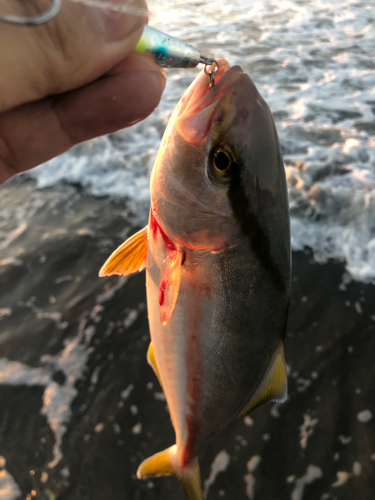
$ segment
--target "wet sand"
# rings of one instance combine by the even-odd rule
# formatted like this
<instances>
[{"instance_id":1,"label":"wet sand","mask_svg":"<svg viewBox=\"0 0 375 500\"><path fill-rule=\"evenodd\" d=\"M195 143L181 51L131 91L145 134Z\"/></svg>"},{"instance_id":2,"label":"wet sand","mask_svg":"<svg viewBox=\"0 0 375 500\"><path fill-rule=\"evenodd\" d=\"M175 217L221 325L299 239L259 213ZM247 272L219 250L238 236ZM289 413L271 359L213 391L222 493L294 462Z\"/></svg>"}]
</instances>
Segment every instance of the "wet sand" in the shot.
<instances>
[{"instance_id":1,"label":"wet sand","mask_svg":"<svg viewBox=\"0 0 375 500\"><path fill-rule=\"evenodd\" d=\"M135 472L142 459L173 444L174 435L161 389L146 359L149 336L147 319L144 272L130 277L97 278L98 270L110 252L128 236L140 228L126 204L83 195L73 188L36 191L30 183L10 185L1 189L0 212L0 466L0 486L14 487L1 497L6 500L31 497L40 500L183 500L184 496L176 478L161 478L145 481L136 480ZM323 264L314 263L310 254L301 252L293 254L293 289L286 343L286 358L290 369L288 402L283 405L268 404L255 410L249 417L235 421L200 452L201 473L208 499L317 500L369 500L375 496L375 418L374 382L375 378L375 286L353 282L346 283L343 263L333 261Z\"/></svg>"}]
</instances>

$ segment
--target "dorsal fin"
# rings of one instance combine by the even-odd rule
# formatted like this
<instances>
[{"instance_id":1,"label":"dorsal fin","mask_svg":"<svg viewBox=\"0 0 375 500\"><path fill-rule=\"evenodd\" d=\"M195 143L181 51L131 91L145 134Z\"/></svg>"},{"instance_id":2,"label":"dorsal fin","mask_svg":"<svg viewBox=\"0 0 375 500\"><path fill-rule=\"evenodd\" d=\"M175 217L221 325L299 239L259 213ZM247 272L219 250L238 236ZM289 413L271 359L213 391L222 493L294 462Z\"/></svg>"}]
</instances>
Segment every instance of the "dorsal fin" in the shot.
<instances>
[{"instance_id":1,"label":"dorsal fin","mask_svg":"<svg viewBox=\"0 0 375 500\"><path fill-rule=\"evenodd\" d=\"M147 226L129 238L113 252L99 271L99 277L107 276L115 274L120 275L126 275L143 270L146 264L147 248Z\"/></svg>"},{"instance_id":2,"label":"dorsal fin","mask_svg":"<svg viewBox=\"0 0 375 500\"><path fill-rule=\"evenodd\" d=\"M271 401L278 402L280 403L285 401L287 396L287 375L283 344L281 341L279 346L276 350L266 371L266 372L257 389L244 409L240 414L240 416L244 416L261 404Z\"/></svg>"}]
</instances>

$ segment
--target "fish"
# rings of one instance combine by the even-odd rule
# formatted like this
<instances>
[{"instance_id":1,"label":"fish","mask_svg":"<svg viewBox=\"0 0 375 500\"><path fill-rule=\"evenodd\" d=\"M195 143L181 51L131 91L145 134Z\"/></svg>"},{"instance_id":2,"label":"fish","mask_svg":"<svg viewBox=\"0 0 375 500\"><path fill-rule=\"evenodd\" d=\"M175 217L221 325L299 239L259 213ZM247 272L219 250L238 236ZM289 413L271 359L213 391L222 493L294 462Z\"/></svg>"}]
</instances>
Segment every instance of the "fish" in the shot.
<instances>
[{"instance_id":1,"label":"fish","mask_svg":"<svg viewBox=\"0 0 375 500\"><path fill-rule=\"evenodd\" d=\"M234 419L269 401L284 402L287 395L287 373L284 352L284 343L290 298L291 278L290 225L285 170L278 136L270 110L250 77L238 65L232 66L224 59L219 59L215 85L210 88L208 76L202 71L186 91L170 117L152 170L150 183L151 201L148 224L122 244L107 260L100 271L100 277L114 274L125 275L146 269L147 304L151 341L147 356L164 392L176 438L175 444L143 461L136 472L139 478L174 474L178 477L189 500L203 500L198 459L200 446L216 435Z\"/></svg>"}]
</instances>

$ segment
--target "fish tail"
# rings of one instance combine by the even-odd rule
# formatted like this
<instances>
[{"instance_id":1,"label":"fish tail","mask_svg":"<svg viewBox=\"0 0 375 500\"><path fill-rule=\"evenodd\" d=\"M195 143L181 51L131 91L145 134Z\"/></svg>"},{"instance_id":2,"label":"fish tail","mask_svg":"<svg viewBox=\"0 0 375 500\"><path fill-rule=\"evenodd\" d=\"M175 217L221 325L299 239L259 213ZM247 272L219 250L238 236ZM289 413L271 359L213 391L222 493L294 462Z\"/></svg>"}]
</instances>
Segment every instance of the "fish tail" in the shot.
<instances>
[{"instance_id":1,"label":"fish tail","mask_svg":"<svg viewBox=\"0 0 375 500\"><path fill-rule=\"evenodd\" d=\"M141 463L137 471L137 477L142 478L169 475L175 475L179 480L187 496L188 500L203 500L203 493L201 487L198 459L196 458L187 465L183 467L178 465L177 456L177 446L175 445L148 458Z\"/></svg>"},{"instance_id":2,"label":"fish tail","mask_svg":"<svg viewBox=\"0 0 375 500\"><path fill-rule=\"evenodd\" d=\"M203 493L201 487L200 475L200 471L198 461L198 459L194 459L196 460L190 466L191 469L188 475L177 475L184 490L188 499L189 500L203 500Z\"/></svg>"}]
</instances>

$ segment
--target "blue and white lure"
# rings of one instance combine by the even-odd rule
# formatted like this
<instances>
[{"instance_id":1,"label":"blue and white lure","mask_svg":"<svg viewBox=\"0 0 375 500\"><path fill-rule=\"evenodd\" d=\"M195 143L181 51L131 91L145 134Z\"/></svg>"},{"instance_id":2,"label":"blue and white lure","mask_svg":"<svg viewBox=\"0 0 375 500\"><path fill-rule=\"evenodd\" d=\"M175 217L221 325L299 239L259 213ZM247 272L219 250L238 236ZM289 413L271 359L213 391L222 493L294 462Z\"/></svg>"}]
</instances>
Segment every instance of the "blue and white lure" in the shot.
<instances>
[{"instance_id":1,"label":"blue and white lure","mask_svg":"<svg viewBox=\"0 0 375 500\"><path fill-rule=\"evenodd\" d=\"M215 75L219 69L219 65L217 61L201 55L198 49L180 40L149 26L145 26L142 36L136 47L136 52L143 54L151 58L159 65L166 68L193 68L200 64L204 64L206 73L210 79L210 88L215 84ZM213 66L213 69L207 70L208 66Z\"/></svg>"}]
</instances>

